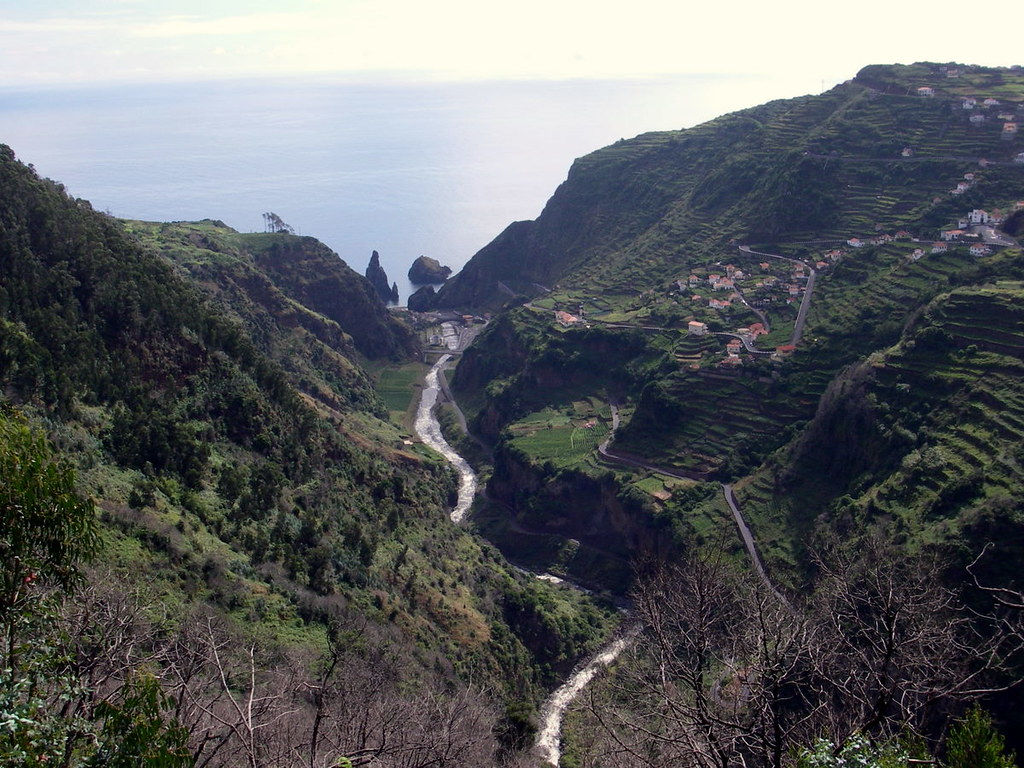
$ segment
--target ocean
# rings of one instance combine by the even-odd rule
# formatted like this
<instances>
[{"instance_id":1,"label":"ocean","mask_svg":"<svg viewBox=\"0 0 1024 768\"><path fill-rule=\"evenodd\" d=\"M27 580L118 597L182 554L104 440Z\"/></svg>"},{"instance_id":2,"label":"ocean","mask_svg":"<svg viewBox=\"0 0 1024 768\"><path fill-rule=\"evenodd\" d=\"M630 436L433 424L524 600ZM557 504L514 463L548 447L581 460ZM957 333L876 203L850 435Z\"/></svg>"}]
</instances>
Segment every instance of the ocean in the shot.
<instances>
[{"instance_id":1,"label":"ocean","mask_svg":"<svg viewBox=\"0 0 1024 768\"><path fill-rule=\"evenodd\" d=\"M298 232L324 241L358 272L364 272L372 250L378 250L389 279L398 283L402 304L412 290L406 274L412 261L423 253L456 270L511 222L536 217L577 156L646 131L682 128L774 96L795 95L791 84L770 83L760 77L691 76L655 79L443 83L363 82L334 78L257 80L36 89L0 88L0 140L44 176L63 182L69 192L118 217L160 221L218 219L241 231L262 231L264 211L273 211Z\"/></svg>"}]
</instances>

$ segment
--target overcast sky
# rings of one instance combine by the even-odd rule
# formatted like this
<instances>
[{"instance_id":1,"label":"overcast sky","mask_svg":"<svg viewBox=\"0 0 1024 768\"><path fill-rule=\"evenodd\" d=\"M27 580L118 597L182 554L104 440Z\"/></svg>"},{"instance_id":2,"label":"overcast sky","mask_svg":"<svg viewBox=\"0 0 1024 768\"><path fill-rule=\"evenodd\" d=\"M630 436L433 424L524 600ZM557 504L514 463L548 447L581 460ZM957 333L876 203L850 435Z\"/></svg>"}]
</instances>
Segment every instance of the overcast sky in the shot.
<instances>
[{"instance_id":1,"label":"overcast sky","mask_svg":"<svg viewBox=\"0 0 1024 768\"><path fill-rule=\"evenodd\" d=\"M1024 2L993 3L974 16L970 4L949 5L915 0L859 0L855 2L731 0L695 4L686 0L514 0L91 0L0 0L0 83L6 86L211 78L274 74L349 73L361 76L443 79L627 77L688 73L757 74L788 81L807 93L849 78L864 64L926 60L1001 65L1022 63L1021 33Z\"/></svg>"}]
</instances>

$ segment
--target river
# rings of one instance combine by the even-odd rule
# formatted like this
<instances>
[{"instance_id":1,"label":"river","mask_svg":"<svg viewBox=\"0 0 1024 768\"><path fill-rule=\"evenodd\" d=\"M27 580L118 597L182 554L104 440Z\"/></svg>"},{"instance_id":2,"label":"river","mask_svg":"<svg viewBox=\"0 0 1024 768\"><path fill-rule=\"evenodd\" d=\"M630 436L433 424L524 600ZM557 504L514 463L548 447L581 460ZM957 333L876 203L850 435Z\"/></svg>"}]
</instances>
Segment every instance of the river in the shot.
<instances>
[{"instance_id":1,"label":"river","mask_svg":"<svg viewBox=\"0 0 1024 768\"><path fill-rule=\"evenodd\" d=\"M632 643L639 631L638 626L626 634L616 638L601 649L581 667L561 686L555 690L543 704L540 711L541 726L534 744L534 753L545 765L558 766L561 756L561 733L564 714L570 704L598 673L601 669L611 663ZM414 424L415 430L422 441L442 454L458 470L460 481L457 503L449 515L453 523L461 523L470 508L477 489L477 476L466 460L457 453L443 437L435 409L440 392L439 378L441 370L452 357L445 353L431 368L427 374ZM537 578L574 586L548 574L531 573Z\"/></svg>"},{"instance_id":2,"label":"river","mask_svg":"<svg viewBox=\"0 0 1024 768\"><path fill-rule=\"evenodd\" d=\"M440 371L451 358L450 354L444 354L431 368L425 378L425 383L414 424L415 431L422 441L443 455L456 469L459 475L459 486L457 503L450 513L451 521L458 524L463 520L471 505L477 489L477 477L467 461L454 450L442 435L440 425L435 413L435 408L440 391L439 379Z\"/></svg>"}]
</instances>

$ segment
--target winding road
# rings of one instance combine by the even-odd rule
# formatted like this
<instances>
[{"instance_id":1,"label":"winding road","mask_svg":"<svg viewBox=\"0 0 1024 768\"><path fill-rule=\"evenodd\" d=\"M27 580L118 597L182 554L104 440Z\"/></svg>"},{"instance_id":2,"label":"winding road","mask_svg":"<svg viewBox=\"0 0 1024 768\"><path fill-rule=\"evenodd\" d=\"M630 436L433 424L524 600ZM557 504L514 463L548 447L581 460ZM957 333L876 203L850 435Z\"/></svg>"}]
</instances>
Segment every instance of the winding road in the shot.
<instances>
[{"instance_id":1,"label":"winding road","mask_svg":"<svg viewBox=\"0 0 1024 768\"><path fill-rule=\"evenodd\" d=\"M747 552L758 576L772 592L791 612L795 610L789 601L778 589L768 576L761 559L752 533L737 503L731 484L722 484L722 492L736 524ZM620 423L620 419L617 406L613 403L609 403L612 415L612 428L608 436L598 447L599 454L606 459L635 467L643 468L665 475L682 479L703 480L697 473L687 473L681 470L656 465L622 453L612 453L608 448Z\"/></svg>"},{"instance_id":2,"label":"winding road","mask_svg":"<svg viewBox=\"0 0 1024 768\"><path fill-rule=\"evenodd\" d=\"M794 346L798 344L801 339L817 275L817 271L809 264L801 260L770 253L756 251L747 245L739 245L739 250L748 254L784 260L803 266L809 270L807 282L794 326L793 334L789 343Z\"/></svg>"}]
</instances>

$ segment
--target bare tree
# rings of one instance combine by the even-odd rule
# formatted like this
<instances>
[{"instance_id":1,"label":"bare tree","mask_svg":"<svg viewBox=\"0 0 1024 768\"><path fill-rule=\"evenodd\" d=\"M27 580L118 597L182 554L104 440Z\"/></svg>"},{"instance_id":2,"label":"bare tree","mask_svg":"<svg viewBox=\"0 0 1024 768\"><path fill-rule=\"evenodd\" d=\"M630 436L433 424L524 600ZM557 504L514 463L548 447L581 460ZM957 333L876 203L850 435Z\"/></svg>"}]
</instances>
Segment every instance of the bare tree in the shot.
<instances>
[{"instance_id":1,"label":"bare tree","mask_svg":"<svg viewBox=\"0 0 1024 768\"><path fill-rule=\"evenodd\" d=\"M585 716L600 734L591 741L590 752L623 766L726 768L730 766L782 766L790 754L823 734L840 744L856 731L883 737L909 731L925 735L950 703L986 693L990 675L1022 641L990 623L982 629L978 616L967 613L955 592L942 586L935 562L906 555L873 538L855 552L837 548L817 558L817 587L798 611L791 610L758 580L736 571L722 556L696 557L660 567L640 582L635 594L636 611L645 626L646 642L639 642L604 690L593 693Z\"/></svg>"}]
</instances>

